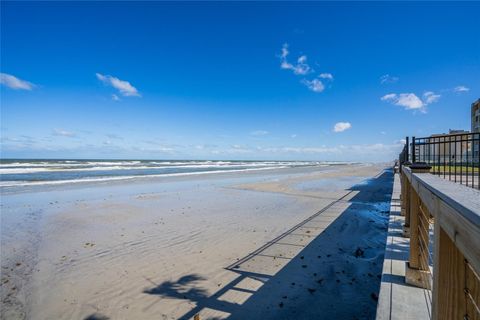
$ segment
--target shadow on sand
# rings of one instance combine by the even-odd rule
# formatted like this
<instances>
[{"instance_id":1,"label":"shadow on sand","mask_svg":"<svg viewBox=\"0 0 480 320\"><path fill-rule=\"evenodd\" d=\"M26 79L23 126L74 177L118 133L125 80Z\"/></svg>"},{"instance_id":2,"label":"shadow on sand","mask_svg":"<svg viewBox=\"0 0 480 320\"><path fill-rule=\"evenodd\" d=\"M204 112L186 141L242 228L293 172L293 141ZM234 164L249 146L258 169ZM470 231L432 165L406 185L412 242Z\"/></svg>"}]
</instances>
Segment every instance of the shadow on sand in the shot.
<instances>
[{"instance_id":1,"label":"shadow on sand","mask_svg":"<svg viewBox=\"0 0 480 320\"><path fill-rule=\"evenodd\" d=\"M86 320L109 320L110 318L101 314L97 313L95 313L90 315L83 319Z\"/></svg>"},{"instance_id":2,"label":"shadow on sand","mask_svg":"<svg viewBox=\"0 0 480 320\"><path fill-rule=\"evenodd\" d=\"M236 274L236 278L211 295L205 290L198 287L202 277L196 274L187 275L175 281L167 281L146 290L143 293L178 299L187 299L196 305L193 309L178 319L189 319L206 309L210 309L209 313L228 314L228 319L371 319L375 317L387 232L388 215L393 184L393 171L386 170L373 178L367 180L348 189L343 197L332 202L321 210L284 233L233 264L224 268ZM227 299L233 294L235 299ZM215 319L203 316L202 319Z\"/></svg>"}]
</instances>

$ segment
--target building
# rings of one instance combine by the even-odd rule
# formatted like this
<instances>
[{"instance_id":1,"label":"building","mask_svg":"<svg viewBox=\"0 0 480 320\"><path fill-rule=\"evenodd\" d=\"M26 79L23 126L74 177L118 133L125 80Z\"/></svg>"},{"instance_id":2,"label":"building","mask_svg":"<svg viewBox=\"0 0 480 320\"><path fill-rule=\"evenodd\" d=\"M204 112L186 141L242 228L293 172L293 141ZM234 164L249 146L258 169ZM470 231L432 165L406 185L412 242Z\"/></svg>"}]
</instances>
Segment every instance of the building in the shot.
<instances>
[{"instance_id":1,"label":"building","mask_svg":"<svg viewBox=\"0 0 480 320\"><path fill-rule=\"evenodd\" d=\"M430 164L448 164L454 162L463 162L467 159L469 154L471 158L471 145L468 141L470 135L469 131L461 130L454 130L450 129L448 133L434 134L417 142L415 148L416 160L429 163Z\"/></svg>"},{"instance_id":2,"label":"building","mask_svg":"<svg viewBox=\"0 0 480 320\"><path fill-rule=\"evenodd\" d=\"M471 129L472 135L474 139L473 152L475 160L478 163L480 160L480 99L477 99L471 106Z\"/></svg>"},{"instance_id":3,"label":"building","mask_svg":"<svg viewBox=\"0 0 480 320\"><path fill-rule=\"evenodd\" d=\"M480 98L471 104L471 132L464 130L454 130L450 129L448 133L438 134L433 134L428 137L420 139L416 141L415 150L416 160L426 162L430 164L447 165L454 163L466 164L471 163L479 164L480 158Z\"/></svg>"},{"instance_id":4,"label":"building","mask_svg":"<svg viewBox=\"0 0 480 320\"><path fill-rule=\"evenodd\" d=\"M474 133L480 133L480 99L477 99L471 106L471 132Z\"/></svg>"},{"instance_id":5,"label":"building","mask_svg":"<svg viewBox=\"0 0 480 320\"><path fill-rule=\"evenodd\" d=\"M434 149L429 151L438 157L438 159L432 159L433 161L437 160L441 162L460 161L464 161L468 153L471 152L470 146L467 142L469 136L469 132L465 130L455 130L449 129L449 134L434 134L430 136L429 142L433 144L429 145L431 149Z\"/></svg>"}]
</instances>

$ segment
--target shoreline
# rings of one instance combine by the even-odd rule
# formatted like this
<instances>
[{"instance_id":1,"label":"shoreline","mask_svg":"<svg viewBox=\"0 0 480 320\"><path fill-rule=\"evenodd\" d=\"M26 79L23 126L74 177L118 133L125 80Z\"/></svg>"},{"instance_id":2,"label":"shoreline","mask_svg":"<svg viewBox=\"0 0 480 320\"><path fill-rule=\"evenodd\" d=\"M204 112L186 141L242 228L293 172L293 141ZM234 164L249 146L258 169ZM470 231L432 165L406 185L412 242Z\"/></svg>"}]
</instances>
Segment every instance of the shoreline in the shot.
<instances>
[{"instance_id":1,"label":"shoreline","mask_svg":"<svg viewBox=\"0 0 480 320\"><path fill-rule=\"evenodd\" d=\"M222 178L229 174L236 174L240 173L245 176L254 175L258 172L261 174L265 171L266 174L272 173L284 174L287 172L295 173L296 172L303 173L306 171L314 170L313 171L346 167L351 166L388 166L388 163L345 163L334 162L330 163L273 166L265 167L261 166L250 168L215 170L207 170L183 172L152 174L122 175L114 175L94 178L62 179L30 181L26 180L13 181L3 180L10 184L0 184L0 193L7 194L35 191L46 188L69 188L75 186L83 187L92 186L94 187L102 185L151 182L162 182L171 180L174 181L181 178L190 179L195 179L197 176L201 178L204 176L210 178L218 177ZM51 173L60 173L65 172L62 170L45 171ZM5 175L9 176L13 174L1 173L0 178ZM74 171L83 171L78 169Z\"/></svg>"},{"instance_id":2,"label":"shoreline","mask_svg":"<svg viewBox=\"0 0 480 320\"><path fill-rule=\"evenodd\" d=\"M315 171L327 168L333 169L337 167L347 166L351 164L335 164L329 165L321 164L319 165L287 166L275 167L265 167L242 169L216 170L205 171L183 172L173 173L121 176L110 176L102 178L94 179L56 180L34 181L30 182L26 181L21 181L21 183L9 185L0 185L0 192L5 193L16 193L25 191L35 190L37 188L47 188L79 186L94 186L114 184L152 182L161 182L172 179L172 181L182 178L189 179L195 179L197 176L201 178L205 176L209 178L214 178L215 176L222 177L231 173L236 174L241 173L246 176L254 174L258 172L262 174L264 170L267 173L274 173L284 174L287 172L298 172L302 173L306 170L311 170ZM375 164L364 163L366 164L355 164L362 166L370 166Z\"/></svg>"}]
</instances>

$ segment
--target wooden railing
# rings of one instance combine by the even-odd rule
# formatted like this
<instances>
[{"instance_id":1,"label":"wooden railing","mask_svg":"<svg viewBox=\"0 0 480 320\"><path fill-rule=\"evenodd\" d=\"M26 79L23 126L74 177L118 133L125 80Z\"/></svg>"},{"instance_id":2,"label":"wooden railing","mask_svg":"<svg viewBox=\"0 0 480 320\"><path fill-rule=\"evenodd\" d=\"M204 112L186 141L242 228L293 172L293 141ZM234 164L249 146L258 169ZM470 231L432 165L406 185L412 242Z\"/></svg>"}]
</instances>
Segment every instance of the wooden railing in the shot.
<instances>
[{"instance_id":1,"label":"wooden railing","mask_svg":"<svg viewBox=\"0 0 480 320\"><path fill-rule=\"evenodd\" d=\"M480 191L442 179L428 173L431 168L414 164L410 166L402 166L401 175L401 203L402 213L405 217L404 236L410 237L410 253L406 271L406 283L427 289L427 296L432 308L432 319L480 319Z\"/></svg>"}]
</instances>

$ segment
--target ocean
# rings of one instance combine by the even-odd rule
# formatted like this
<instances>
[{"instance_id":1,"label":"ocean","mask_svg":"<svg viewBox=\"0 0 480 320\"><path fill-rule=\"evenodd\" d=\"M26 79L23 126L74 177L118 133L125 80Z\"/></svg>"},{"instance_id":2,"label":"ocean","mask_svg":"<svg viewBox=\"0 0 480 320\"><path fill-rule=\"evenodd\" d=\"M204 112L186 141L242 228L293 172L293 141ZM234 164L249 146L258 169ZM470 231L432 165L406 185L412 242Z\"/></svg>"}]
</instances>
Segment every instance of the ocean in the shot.
<instances>
[{"instance_id":1,"label":"ocean","mask_svg":"<svg viewBox=\"0 0 480 320\"><path fill-rule=\"evenodd\" d=\"M336 162L302 161L222 161L164 160L32 160L0 159L0 187L15 187L35 185L46 185L117 180L138 179L145 177L164 176L195 175L210 173L220 173L228 171L238 172L242 171L265 170L291 167L340 164Z\"/></svg>"}]
</instances>

